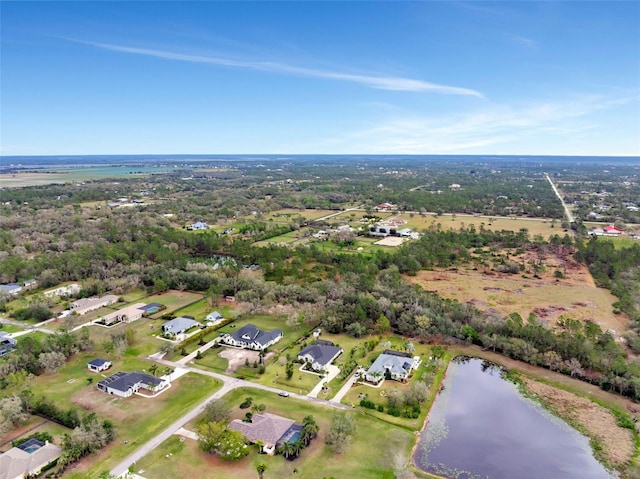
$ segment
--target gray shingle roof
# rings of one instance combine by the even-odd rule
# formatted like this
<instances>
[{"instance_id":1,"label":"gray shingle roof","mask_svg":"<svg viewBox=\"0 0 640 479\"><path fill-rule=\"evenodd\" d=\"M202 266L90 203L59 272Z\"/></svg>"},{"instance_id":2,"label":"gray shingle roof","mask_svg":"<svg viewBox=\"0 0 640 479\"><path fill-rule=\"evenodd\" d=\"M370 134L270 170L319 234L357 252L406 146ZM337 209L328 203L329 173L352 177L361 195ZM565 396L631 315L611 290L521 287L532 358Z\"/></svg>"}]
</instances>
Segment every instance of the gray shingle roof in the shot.
<instances>
[{"instance_id":1,"label":"gray shingle roof","mask_svg":"<svg viewBox=\"0 0 640 479\"><path fill-rule=\"evenodd\" d=\"M198 322L192 319L185 317L178 317L169 321L162 326L164 332L172 332L178 334L183 332L196 326L200 326Z\"/></svg>"},{"instance_id":2,"label":"gray shingle roof","mask_svg":"<svg viewBox=\"0 0 640 479\"><path fill-rule=\"evenodd\" d=\"M231 336L236 342L245 342L250 343L255 341L259 344L264 345L268 343L283 334L278 328L271 331L263 331L251 324L247 324L238 330L232 333Z\"/></svg>"},{"instance_id":3,"label":"gray shingle roof","mask_svg":"<svg viewBox=\"0 0 640 479\"><path fill-rule=\"evenodd\" d=\"M383 353L379 355L372 365L367 371L367 374L371 374L377 372L385 373L388 369L391 374L405 374L412 368L412 359L394 354Z\"/></svg>"},{"instance_id":4,"label":"gray shingle roof","mask_svg":"<svg viewBox=\"0 0 640 479\"><path fill-rule=\"evenodd\" d=\"M319 342L316 342L304 348L298 355L301 356L310 355L314 360L316 362L324 366L330 362L342 349L338 347L333 345L324 344Z\"/></svg>"},{"instance_id":5,"label":"gray shingle roof","mask_svg":"<svg viewBox=\"0 0 640 479\"><path fill-rule=\"evenodd\" d=\"M129 373L120 371L99 382L98 384L106 386L110 388L125 392L134 387L137 383L150 384L155 387L162 383L163 380L148 374L136 371Z\"/></svg>"}]
</instances>

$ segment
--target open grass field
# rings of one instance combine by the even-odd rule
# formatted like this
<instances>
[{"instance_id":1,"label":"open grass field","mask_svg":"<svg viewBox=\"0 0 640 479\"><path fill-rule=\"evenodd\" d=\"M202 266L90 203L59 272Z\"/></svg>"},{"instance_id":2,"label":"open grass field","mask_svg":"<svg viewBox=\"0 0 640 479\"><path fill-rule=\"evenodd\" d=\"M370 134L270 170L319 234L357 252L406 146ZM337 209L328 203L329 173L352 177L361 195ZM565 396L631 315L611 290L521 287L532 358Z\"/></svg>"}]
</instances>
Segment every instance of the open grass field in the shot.
<instances>
[{"instance_id":1,"label":"open grass field","mask_svg":"<svg viewBox=\"0 0 640 479\"><path fill-rule=\"evenodd\" d=\"M408 454L413 441L413 434L372 418L353 412L357 427L352 443L344 454L334 455L323 442L334 410L328 407L297 400L293 398L283 398L271 393L258 390L241 388L230 393L224 397L234 406L233 417L243 417L245 411L239 410L238 406L245 396L252 396L255 403L265 404L268 412L284 416L299 422L307 415L312 415L320 427L319 436L294 461L287 461L281 456L258 455L255 446L248 456L235 463L227 463L198 449L196 441L185 439L183 443L176 437L170 439L137 463L136 468L148 479L175 479L187 477L205 477L214 470L216 479L253 479L257 476L255 466L260 462L267 464L266 478L299 477L303 479L317 479L322 477L376 479L393 479L393 464L395 453Z\"/></svg>"},{"instance_id":2,"label":"open grass field","mask_svg":"<svg viewBox=\"0 0 640 479\"><path fill-rule=\"evenodd\" d=\"M171 171L169 168L151 167L91 167L81 168L59 169L52 169L45 173L38 171L29 171L18 173L4 174L0 175L0 186L3 188L12 188L43 185L49 184L86 181L102 179L111 177L116 178L121 176L134 177L145 176L154 173L161 173Z\"/></svg>"},{"instance_id":3,"label":"open grass field","mask_svg":"<svg viewBox=\"0 0 640 479\"><path fill-rule=\"evenodd\" d=\"M612 303L617 300L609 291L595 286L589 273L583 266L566 274L567 279L556 280L549 272L543 274L540 279L531 277L492 272L488 274L478 270L462 269L454 272L444 271L421 271L414 277L407 278L411 283L416 284L443 297L470 303L482 310L496 312L503 316L516 312L526 319L531 313L551 325L555 325L561 315L584 321L589 320L599 324L604 330L609 329L620 335L628 328L629 320L624 314L614 314Z\"/></svg>"},{"instance_id":4,"label":"open grass field","mask_svg":"<svg viewBox=\"0 0 640 479\"><path fill-rule=\"evenodd\" d=\"M274 222L286 224L289 223L292 218L301 217L308 221L312 221L317 219L337 212L339 210L311 209L304 209L284 208L282 209L263 214L263 220L269 221L273 220ZM254 218L254 216L250 216L246 218Z\"/></svg>"},{"instance_id":5,"label":"open grass field","mask_svg":"<svg viewBox=\"0 0 640 479\"><path fill-rule=\"evenodd\" d=\"M167 292L142 298L138 300L133 300L132 305L139 301L148 304L154 302L160 303L166 306L166 309L156 314L157 315L161 315L167 313L171 313L185 307L202 299L203 295L199 293L188 292L184 291L171 290Z\"/></svg>"},{"instance_id":6,"label":"open grass field","mask_svg":"<svg viewBox=\"0 0 640 479\"><path fill-rule=\"evenodd\" d=\"M22 331L26 328L12 324L0 323L0 332L9 333L13 333Z\"/></svg>"},{"instance_id":7,"label":"open grass field","mask_svg":"<svg viewBox=\"0 0 640 479\"><path fill-rule=\"evenodd\" d=\"M423 216L405 213L401 215L394 215L392 219L403 219L406 223L403 227L410 228L415 231L421 231L439 223L443 229L458 229L462 226L468 227L472 225L479 231L481 223L485 229L493 231L508 230L518 232L523 228L527 229L530 237L540 235L546 238L554 234L564 236L565 232L561 227L558 219L554 224L551 219L527 218L516 218L492 216L490 217L485 216L477 217L471 215L455 214L457 215L447 214L437 216L430 214Z\"/></svg>"}]
</instances>

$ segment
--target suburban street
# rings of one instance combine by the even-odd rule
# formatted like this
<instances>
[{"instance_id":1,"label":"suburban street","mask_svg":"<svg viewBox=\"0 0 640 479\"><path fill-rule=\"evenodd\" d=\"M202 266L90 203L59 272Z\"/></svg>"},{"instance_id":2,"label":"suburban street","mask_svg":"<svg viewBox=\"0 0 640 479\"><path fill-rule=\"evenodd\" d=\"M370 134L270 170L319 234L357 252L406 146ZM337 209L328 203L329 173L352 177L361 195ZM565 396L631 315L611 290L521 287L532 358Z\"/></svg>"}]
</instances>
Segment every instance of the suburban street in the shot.
<instances>
[{"instance_id":1,"label":"suburban street","mask_svg":"<svg viewBox=\"0 0 640 479\"><path fill-rule=\"evenodd\" d=\"M243 387L259 389L279 394L280 389L235 378L224 375L187 366L175 362L164 360L155 355L148 358L160 364L173 368L180 368L197 374L201 374L218 379L223 383L222 388L214 393L137 450L112 469L110 473L117 477L127 472L129 467L142 458L178 431L182 427L202 413L207 403L211 400L221 398L234 389ZM349 409L347 406L325 400L289 392L290 397L338 409ZM283 397L283 402L289 399Z\"/></svg>"}]
</instances>

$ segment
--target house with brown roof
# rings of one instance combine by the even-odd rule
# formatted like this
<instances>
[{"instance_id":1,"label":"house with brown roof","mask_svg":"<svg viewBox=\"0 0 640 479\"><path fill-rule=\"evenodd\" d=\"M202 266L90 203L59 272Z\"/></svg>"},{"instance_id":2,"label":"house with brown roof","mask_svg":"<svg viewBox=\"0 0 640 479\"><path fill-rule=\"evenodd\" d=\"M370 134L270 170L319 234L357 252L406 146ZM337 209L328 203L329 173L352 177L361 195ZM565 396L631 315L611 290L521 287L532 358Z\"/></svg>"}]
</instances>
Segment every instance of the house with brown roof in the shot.
<instances>
[{"instance_id":1,"label":"house with brown roof","mask_svg":"<svg viewBox=\"0 0 640 479\"><path fill-rule=\"evenodd\" d=\"M252 422L245 422L237 419L232 421L228 427L233 430L240 431L249 442L261 444L261 452L271 455L275 453L276 447L287 442L293 442L299 438L302 426L296 424L293 420L272 414L268 413L256 414L252 416Z\"/></svg>"},{"instance_id":2,"label":"house with brown roof","mask_svg":"<svg viewBox=\"0 0 640 479\"><path fill-rule=\"evenodd\" d=\"M0 479L22 479L28 476L34 475L38 475L43 468L53 462L60 456L62 449L58 446L47 441L43 442L33 438L16 447L11 448L0 456Z\"/></svg>"},{"instance_id":3,"label":"house with brown roof","mask_svg":"<svg viewBox=\"0 0 640 479\"><path fill-rule=\"evenodd\" d=\"M91 298L83 298L78 300L71 303L69 309L70 309L79 315L83 315L89 312L100 308L106 306L116 303L119 299L118 296L112 295L104 295L106 296Z\"/></svg>"}]
</instances>

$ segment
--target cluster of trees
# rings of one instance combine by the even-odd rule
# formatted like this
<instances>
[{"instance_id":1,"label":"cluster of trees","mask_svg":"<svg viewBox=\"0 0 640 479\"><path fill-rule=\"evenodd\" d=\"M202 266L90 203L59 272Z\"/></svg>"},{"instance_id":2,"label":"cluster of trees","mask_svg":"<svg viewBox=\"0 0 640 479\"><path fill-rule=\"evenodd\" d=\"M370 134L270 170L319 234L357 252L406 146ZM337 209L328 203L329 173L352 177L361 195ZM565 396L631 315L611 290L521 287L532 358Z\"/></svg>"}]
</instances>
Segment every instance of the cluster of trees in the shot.
<instances>
[{"instance_id":1,"label":"cluster of trees","mask_svg":"<svg viewBox=\"0 0 640 479\"><path fill-rule=\"evenodd\" d=\"M49 335L41 340L30 335L21 338L13 352L0 362L0 390L10 385L19 386L29 381L29 375L39 375L46 372L55 372L64 364L66 360L76 352L92 350L94 345L89 336L87 328L82 328L79 333L61 332Z\"/></svg>"},{"instance_id":2,"label":"cluster of trees","mask_svg":"<svg viewBox=\"0 0 640 479\"><path fill-rule=\"evenodd\" d=\"M99 421L97 417L94 413L90 413L83 417L79 425L75 427L71 433L63 435L62 444L62 453L58 463L63 470L70 464L77 461L83 457L101 449L110 443L115 437L115 429L112 423L108 420Z\"/></svg>"},{"instance_id":3,"label":"cluster of trees","mask_svg":"<svg viewBox=\"0 0 640 479\"><path fill-rule=\"evenodd\" d=\"M353 415L341 411L337 411L333 413L330 426L325 438L325 442L335 454L340 454L346 451L352 440L353 436L356 432L356 424Z\"/></svg>"}]
</instances>

